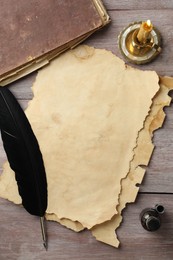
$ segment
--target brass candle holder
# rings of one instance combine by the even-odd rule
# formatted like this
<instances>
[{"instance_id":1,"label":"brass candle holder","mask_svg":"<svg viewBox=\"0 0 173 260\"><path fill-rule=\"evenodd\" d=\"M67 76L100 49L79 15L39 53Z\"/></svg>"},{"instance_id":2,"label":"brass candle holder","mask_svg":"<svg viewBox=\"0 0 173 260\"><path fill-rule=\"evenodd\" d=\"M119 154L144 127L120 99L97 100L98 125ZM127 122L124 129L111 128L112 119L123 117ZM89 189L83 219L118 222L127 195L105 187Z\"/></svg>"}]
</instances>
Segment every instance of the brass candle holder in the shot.
<instances>
[{"instance_id":1,"label":"brass candle holder","mask_svg":"<svg viewBox=\"0 0 173 260\"><path fill-rule=\"evenodd\" d=\"M120 33L119 38L119 48L123 56L129 61L136 64L144 64L149 62L153 60L161 51L161 38L160 34L156 28L151 24L150 20L146 21L148 22L135 22L129 25Z\"/></svg>"}]
</instances>

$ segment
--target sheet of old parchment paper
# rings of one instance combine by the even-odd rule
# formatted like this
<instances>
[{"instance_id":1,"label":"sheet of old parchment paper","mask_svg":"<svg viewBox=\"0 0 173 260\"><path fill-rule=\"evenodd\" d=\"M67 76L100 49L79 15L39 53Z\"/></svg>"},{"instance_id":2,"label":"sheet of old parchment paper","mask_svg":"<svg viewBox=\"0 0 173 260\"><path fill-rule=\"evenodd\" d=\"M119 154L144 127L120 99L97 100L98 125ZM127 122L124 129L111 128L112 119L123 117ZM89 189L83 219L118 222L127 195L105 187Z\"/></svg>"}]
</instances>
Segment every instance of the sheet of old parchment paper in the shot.
<instances>
[{"instance_id":1,"label":"sheet of old parchment paper","mask_svg":"<svg viewBox=\"0 0 173 260\"><path fill-rule=\"evenodd\" d=\"M108 51L95 49L87 46L80 46L73 50L65 53L39 72L36 81L33 86L34 97L26 112L40 145L45 164L48 182L48 201L47 218L58 221L67 226L77 231L86 228L91 229L97 239L115 246L119 245L115 235L110 240L104 239L107 235L114 232L115 228L121 219L120 213L126 202L134 201L138 190L134 185L141 181L145 171L138 166L143 159L147 165L153 149L150 139L153 131L149 132L149 148L145 149L146 154L138 158L143 138L141 134L146 127L146 123L153 106L153 99L160 89L157 73L150 71L142 71L126 67L124 62ZM0 196L16 203L21 202L13 174L6 163L0 182ZM118 222L112 221L117 216ZM133 179L132 185L127 184ZM108 222L111 227L106 228Z\"/></svg>"}]
</instances>

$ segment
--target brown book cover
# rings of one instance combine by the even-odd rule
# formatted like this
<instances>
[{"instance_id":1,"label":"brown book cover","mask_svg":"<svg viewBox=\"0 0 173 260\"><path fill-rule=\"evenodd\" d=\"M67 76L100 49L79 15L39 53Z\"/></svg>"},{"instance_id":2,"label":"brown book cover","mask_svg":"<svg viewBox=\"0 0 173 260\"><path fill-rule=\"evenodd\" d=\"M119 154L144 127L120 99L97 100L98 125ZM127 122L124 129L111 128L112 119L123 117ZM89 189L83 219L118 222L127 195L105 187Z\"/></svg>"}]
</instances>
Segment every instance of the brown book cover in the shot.
<instances>
[{"instance_id":1,"label":"brown book cover","mask_svg":"<svg viewBox=\"0 0 173 260\"><path fill-rule=\"evenodd\" d=\"M23 0L0 0L0 50L0 60L1 64L0 69L0 85L3 86L45 65L52 59L62 52L77 45L97 30L101 28L108 23L110 20L101 0L31 0L27 1Z\"/></svg>"}]
</instances>

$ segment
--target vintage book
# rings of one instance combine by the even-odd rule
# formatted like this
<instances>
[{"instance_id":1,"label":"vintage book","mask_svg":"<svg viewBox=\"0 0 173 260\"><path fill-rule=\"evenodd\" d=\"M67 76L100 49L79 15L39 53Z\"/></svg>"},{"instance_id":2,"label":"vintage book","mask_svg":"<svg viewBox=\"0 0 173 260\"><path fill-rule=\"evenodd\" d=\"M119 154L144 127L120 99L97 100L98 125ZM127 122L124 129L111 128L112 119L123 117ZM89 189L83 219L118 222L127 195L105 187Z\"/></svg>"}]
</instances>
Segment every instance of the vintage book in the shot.
<instances>
[{"instance_id":1,"label":"vintage book","mask_svg":"<svg viewBox=\"0 0 173 260\"><path fill-rule=\"evenodd\" d=\"M31 0L27 1L19 0L0 0L0 60L1 64L0 69L0 85L3 86L47 64L52 59L64 51L77 45L88 37L97 30L109 23L110 19L105 9L101 0Z\"/></svg>"}]
</instances>

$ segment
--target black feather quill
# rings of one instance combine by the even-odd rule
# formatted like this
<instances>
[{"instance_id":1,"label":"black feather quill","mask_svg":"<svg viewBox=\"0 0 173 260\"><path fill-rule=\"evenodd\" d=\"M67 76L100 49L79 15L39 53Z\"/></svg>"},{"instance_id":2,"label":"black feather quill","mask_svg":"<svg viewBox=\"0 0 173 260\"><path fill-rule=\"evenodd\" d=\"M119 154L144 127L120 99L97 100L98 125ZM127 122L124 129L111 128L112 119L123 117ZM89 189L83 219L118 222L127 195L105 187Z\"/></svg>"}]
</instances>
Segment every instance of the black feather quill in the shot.
<instances>
[{"instance_id":1,"label":"black feather quill","mask_svg":"<svg viewBox=\"0 0 173 260\"><path fill-rule=\"evenodd\" d=\"M46 175L43 161L42 157L37 140L33 132L30 124L25 114L22 109L13 95L8 89L7 87L3 88L1 86L0 91L0 127L3 144L5 149L10 166L15 173L15 177L17 182L18 188L19 193L22 199L22 203L24 207L30 214L42 217L44 216L47 206L47 186Z\"/></svg>"}]
</instances>

